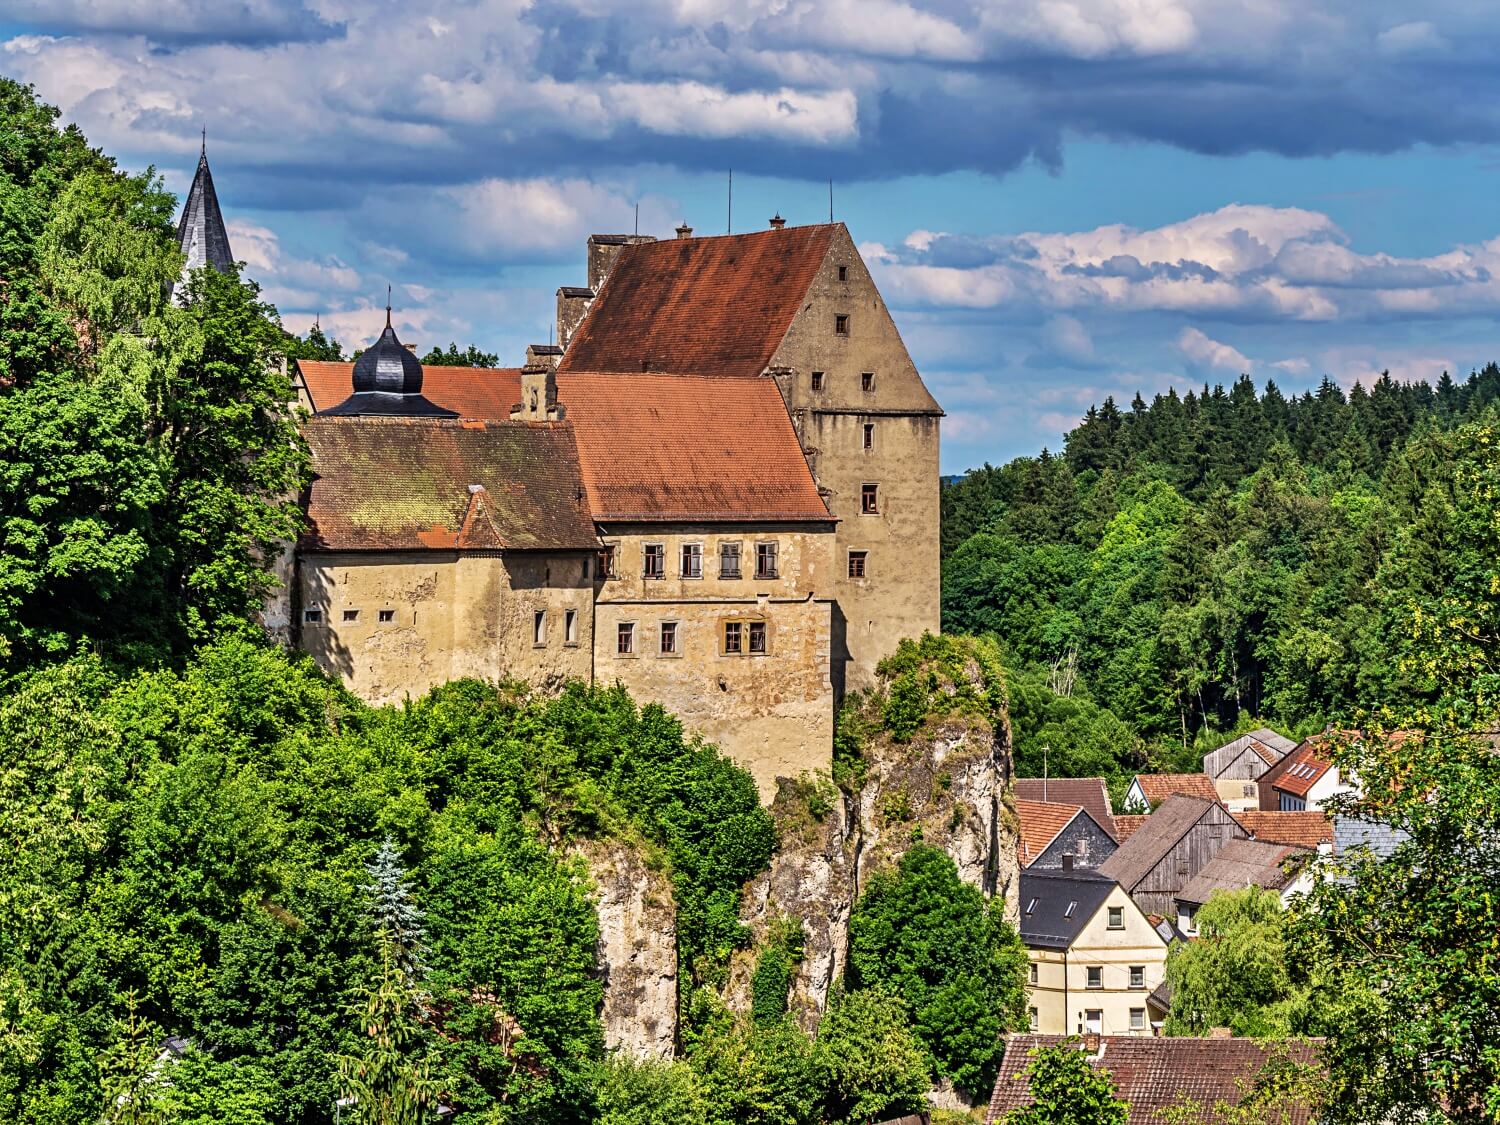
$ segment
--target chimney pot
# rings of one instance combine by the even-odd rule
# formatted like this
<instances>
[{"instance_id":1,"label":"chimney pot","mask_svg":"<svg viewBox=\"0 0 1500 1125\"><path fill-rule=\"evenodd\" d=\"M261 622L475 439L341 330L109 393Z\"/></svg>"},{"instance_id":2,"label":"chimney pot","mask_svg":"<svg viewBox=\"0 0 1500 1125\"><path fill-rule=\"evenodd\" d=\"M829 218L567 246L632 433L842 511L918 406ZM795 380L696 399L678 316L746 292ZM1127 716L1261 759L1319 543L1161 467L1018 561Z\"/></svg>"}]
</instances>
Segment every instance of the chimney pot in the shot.
<instances>
[{"instance_id":1,"label":"chimney pot","mask_svg":"<svg viewBox=\"0 0 1500 1125\"><path fill-rule=\"evenodd\" d=\"M1062 867L1062 871L1074 871L1074 861L1075 857L1071 854L1065 854L1061 857Z\"/></svg>"},{"instance_id":2,"label":"chimney pot","mask_svg":"<svg viewBox=\"0 0 1500 1125\"><path fill-rule=\"evenodd\" d=\"M685 239L691 237L693 229L684 221L681 225L676 228L676 234L679 239Z\"/></svg>"},{"instance_id":3,"label":"chimney pot","mask_svg":"<svg viewBox=\"0 0 1500 1125\"><path fill-rule=\"evenodd\" d=\"M770 219L770 227L776 230L780 230L784 228L786 224L786 220L780 216L779 212Z\"/></svg>"}]
</instances>

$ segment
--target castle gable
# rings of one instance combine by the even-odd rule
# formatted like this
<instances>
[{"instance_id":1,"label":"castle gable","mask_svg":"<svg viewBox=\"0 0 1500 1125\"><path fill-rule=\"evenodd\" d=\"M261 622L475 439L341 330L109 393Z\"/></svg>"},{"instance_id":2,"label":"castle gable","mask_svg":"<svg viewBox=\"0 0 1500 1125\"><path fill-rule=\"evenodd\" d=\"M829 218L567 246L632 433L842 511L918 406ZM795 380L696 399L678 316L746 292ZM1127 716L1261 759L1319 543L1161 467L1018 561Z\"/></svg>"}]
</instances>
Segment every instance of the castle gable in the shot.
<instances>
[{"instance_id":1,"label":"castle gable","mask_svg":"<svg viewBox=\"0 0 1500 1125\"><path fill-rule=\"evenodd\" d=\"M312 454L314 474L308 497L309 528L303 539L303 549L350 551L488 549L521 550L585 550L598 544L586 504L573 434L567 425L327 417L310 419L302 429Z\"/></svg>"},{"instance_id":2,"label":"castle gable","mask_svg":"<svg viewBox=\"0 0 1500 1125\"><path fill-rule=\"evenodd\" d=\"M827 254L836 226L816 225L744 234L639 243L622 247L585 319L570 340L558 372L660 373L754 377L762 375L785 336Z\"/></svg>"}]
</instances>

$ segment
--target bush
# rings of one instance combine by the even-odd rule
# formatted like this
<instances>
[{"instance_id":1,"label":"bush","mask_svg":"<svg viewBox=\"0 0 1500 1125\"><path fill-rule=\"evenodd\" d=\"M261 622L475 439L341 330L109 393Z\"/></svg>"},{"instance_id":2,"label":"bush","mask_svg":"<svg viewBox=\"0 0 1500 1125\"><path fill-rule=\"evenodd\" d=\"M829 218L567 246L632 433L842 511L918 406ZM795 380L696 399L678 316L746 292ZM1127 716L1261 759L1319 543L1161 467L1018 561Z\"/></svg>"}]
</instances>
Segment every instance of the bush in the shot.
<instances>
[{"instance_id":1,"label":"bush","mask_svg":"<svg viewBox=\"0 0 1500 1125\"><path fill-rule=\"evenodd\" d=\"M872 989L853 993L834 992L816 1034L815 1055L820 1084L825 1090L825 1119L836 1122L864 1123L918 1111L925 1103L925 1095L931 1084L926 1054L911 1027L911 1017L903 1001Z\"/></svg>"}]
</instances>

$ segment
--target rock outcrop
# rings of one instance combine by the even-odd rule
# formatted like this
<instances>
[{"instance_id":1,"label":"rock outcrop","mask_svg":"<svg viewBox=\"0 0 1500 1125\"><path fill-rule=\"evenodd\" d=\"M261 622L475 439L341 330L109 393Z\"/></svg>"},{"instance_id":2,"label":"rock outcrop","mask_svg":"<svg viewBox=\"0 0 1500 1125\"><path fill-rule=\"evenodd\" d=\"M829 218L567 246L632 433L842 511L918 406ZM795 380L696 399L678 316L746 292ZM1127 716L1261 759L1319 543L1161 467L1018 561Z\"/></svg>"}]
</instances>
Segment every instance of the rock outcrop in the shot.
<instances>
[{"instance_id":1,"label":"rock outcrop","mask_svg":"<svg viewBox=\"0 0 1500 1125\"><path fill-rule=\"evenodd\" d=\"M1002 900L1012 921L1019 916L1015 809L1009 795L1012 767L1010 732L997 666L989 667L975 655L974 642L930 637L912 648L900 676L916 679L923 715L892 730L886 696L877 695L865 700L850 720L862 726L862 776L840 789L824 778L783 781L772 807L782 837L769 869L750 883L744 895L743 916L759 941L773 921L786 916L802 921L805 953L792 983L791 1009L809 1029L825 1006L829 990L844 973L850 912L872 873L895 863L913 842L921 841L947 851L965 881ZM755 952L737 956L725 999L738 1010L747 1006Z\"/></svg>"}]
</instances>

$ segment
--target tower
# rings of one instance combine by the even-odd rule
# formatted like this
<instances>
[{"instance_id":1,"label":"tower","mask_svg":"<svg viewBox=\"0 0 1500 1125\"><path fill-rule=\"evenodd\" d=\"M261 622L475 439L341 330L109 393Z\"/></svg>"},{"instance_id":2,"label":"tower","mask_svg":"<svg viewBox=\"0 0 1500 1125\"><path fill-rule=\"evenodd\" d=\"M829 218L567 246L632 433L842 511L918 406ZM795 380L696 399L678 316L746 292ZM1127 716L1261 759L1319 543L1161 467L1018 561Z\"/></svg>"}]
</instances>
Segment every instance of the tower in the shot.
<instances>
[{"instance_id":1,"label":"tower","mask_svg":"<svg viewBox=\"0 0 1500 1125\"><path fill-rule=\"evenodd\" d=\"M189 191L178 226L178 246L186 259L178 286L184 283L192 270L208 265L221 272L228 270L234 261L206 155L206 135L205 131L196 172Z\"/></svg>"}]
</instances>

